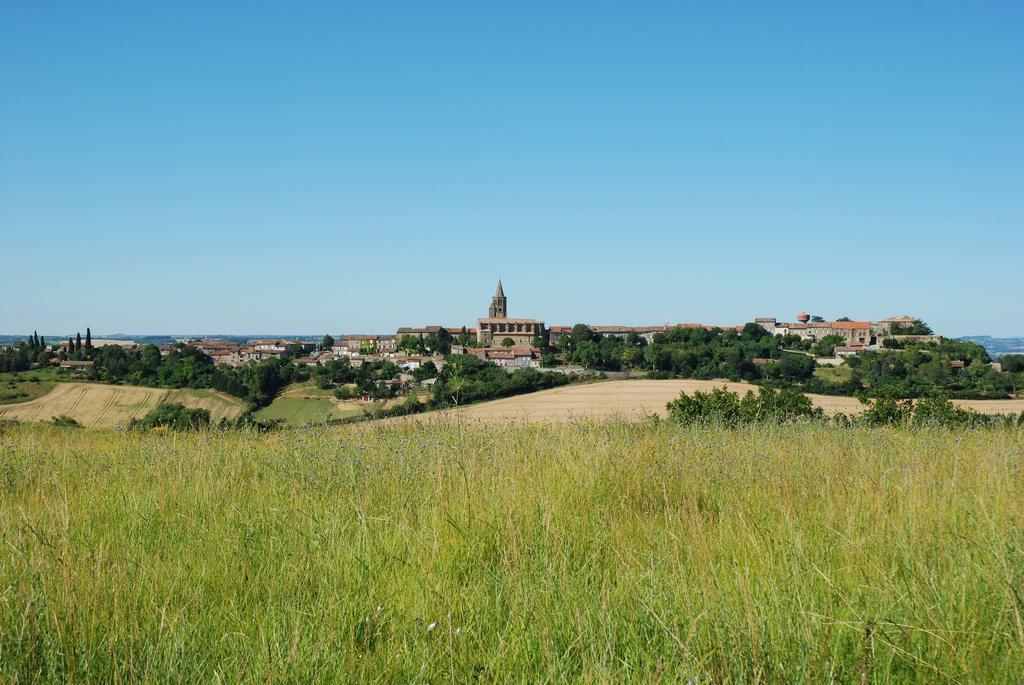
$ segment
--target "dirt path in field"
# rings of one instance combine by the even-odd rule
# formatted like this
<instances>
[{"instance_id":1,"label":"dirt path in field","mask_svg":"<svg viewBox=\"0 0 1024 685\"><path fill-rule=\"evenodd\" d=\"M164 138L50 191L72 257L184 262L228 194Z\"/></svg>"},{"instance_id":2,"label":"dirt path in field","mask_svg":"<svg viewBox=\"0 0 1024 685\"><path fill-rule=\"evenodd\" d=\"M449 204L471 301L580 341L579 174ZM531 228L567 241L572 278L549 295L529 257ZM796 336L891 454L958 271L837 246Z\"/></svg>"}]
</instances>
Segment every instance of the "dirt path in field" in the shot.
<instances>
[{"instance_id":1,"label":"dirt path in field","mask_svg":"<svg viewBox=\"0 0 1024 685\"><path fill-rule=\"evenodd\" d=\"M756 385L739 382L690 380L622 380L570 386L473 405L467 407L392 420L414 421L447 420L458 417L477 420L500 422L519 421L543 423L616 418L635 420L655 414L664 417L667 413L665 405L683 392L690 393L724 387L741 395L750 390L758 391ZM1010 400L955 400L956 404L988 414L1011 413L1017 414L1024 411L1024 399ZM863 410L863 406L856 398L810 394L812 401L830 415L838 413L855 414Z\"/></svg>"}]
</instances>

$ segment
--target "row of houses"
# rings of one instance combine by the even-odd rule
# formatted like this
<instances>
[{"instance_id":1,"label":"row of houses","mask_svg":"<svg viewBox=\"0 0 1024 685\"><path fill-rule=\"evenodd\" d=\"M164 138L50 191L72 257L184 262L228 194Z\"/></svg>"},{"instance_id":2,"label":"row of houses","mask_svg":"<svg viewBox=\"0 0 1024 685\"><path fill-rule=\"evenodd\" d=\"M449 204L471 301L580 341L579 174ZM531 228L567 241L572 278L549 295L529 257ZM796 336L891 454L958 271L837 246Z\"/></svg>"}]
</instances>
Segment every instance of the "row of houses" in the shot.
<instances>
[{"instance_id":1,"label":"row of houses","mask_svg":"<svg viewBox=\"0 0 1024 685\"><path fill-rule=\"evenodd\" d=\"M542 349L526 346L498 347L476 347L452 346L451 354L471 354L482 360L494 363L499 367L511 369L528 368L540 368L542 360Z\"/></svg>"},{"instance_id":2,"label":"row of houses","mask_svg":"<svg viewBox=\"0 0 1024 685\"><path fill-rule=\"evenodd\" d=\"M257 362L276 357L286 357L305 361L309 360L304 356L316 351L317 343L295 339L251 339L244 344L218 339L184 340L178 341L196 348L213 358L215 363L235 366L252 361ZM170 351L171 346L161 346L161 352L165 354Z\"/></svg>"},{"instance_id":3,"label":"row of houses","mask_svg":"<svg viewBox=\"0 0 1024 685\"><path fill-rule=\"evenodd\" d=\"M668 332L677 328L690 329L703 329L709 331L732 330L742 330L742 326L736 327L728 327L710 326L698 323L679 323L673 324L641 326L597 325L588 327L595 332L607 336L625 338L632 334L636 335L651 343L655 334ZM548 328L550 340L554 343L560 336L571 334L573 327L557 325Z\"/></svg>"},{"instance_id":4,"label":"row of houses","mask_svg":"<svg viewBox=\"0 0 1024 685\"><path fill-rule=\"evenodd\" d=\"M830 336L837 336L843 339L843 344L837 346L836 351L837 356L850 356L873 346L881 345L886 338L909 339L919 342L941 342L941 336L927 335L903 335L894 332L920 323L920 320L906 315L895 316L877 321L857 321L847 320L825 321L812 321L808 313L802 312L796 316L796 322L779 322L773 317L758 317L753 321L773 335L795 335L804 340L817 341Z\"/></svg>"}]
</instances>

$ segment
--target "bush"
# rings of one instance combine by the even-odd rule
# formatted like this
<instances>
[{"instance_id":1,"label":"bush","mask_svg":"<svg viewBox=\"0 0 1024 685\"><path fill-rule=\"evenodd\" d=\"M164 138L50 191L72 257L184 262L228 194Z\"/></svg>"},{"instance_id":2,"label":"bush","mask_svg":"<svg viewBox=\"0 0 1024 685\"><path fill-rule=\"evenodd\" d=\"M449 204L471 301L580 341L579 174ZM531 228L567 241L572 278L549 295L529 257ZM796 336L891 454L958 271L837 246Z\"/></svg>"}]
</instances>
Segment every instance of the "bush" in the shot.
<instances>
[{"instance_id":1,"label":"bush","mask_svg":"<svg viewBox=\"0 0 1024 685\"><path fill-rule=\"evenodd\" d=\"M50 423L56 426L69 427L81 427L81 425L78 421L71 417L66 415L61 415L59 416L55 416L51 418Z\"/></svg>"},{"instance_id":2,"label":"bush","mask_svg":"<svg viewBox=\"0 0 1024 685\"><path fill-rule=\"evenodd\" d=\"M336 399L343 400L347 400L355 398L359 396L358 389L350 386L343 386L334 390L334 395Z\"/></svg>"},{"instance_id":3,"label":"bush","mask_svg":"<svg viewBox=\"0 0 1024 685\"><path fill-rule=\"evenodd\" d=\"M920 426L939 426L953 428L978 428L991 424L991 418L972 410L959 407L953 404L947 397L929 397L918 400L913 406L913 424Z\"/></svg>"},{"instance_id":4,"label":"bush","mask_svg":"<svg viewBox=\"0 0 1024 685\"><path fill-rule=\"evenodd\" d=\"M738 394L722 388L716 388L707 393L699 391L690 396L682 392L678 398L667 405L670 419L685 425L694 424L731 426L754 423L784 423L804 419L824 418L823 409L814 408L810 398L792 389L775 390L763 387L756 396L751 390L741 399Z\"/></svg>"},{"instance_id":5,"label":"bush","mask_svg":"<svg viewBox=\"0 0 1024 685\"><path fill-rule=\"evenodd\" d=\"M975 429L993 425L999 419L956 406L945 396L932 396L913 401L885 397L872 400L862 399L868 405L868 409L855 420L867 426L897 426L940 427L955 429Z\"/></svg>"},{"instance_id":6,"label":"bush","mask_svg":"<svg viewBox=\"0 0 1024 685\"><path fill-rule=\"evenodd\" d=\"M159 405L147 414L143 419L132 421L130 426L149 430L158 427L164 427L174 430L197 430L210 425L211 418L209 411L202 409L193 409L177 403L169 403Z\"/></svg>"},{"instance_id":7,"label":"bush","mask_svg":"<svg viewBox=\"0 0 1024 685\"><path fill-rule=\"evenodd\" d=\"M874 427L906 424L912 416L912 403L908 400L899 400L892 397L884 397L871 400L861 396L861 402L867 405L867 409L858 417L858 421L863 424Z\"/></svg>"},{"instance_id":8,"label":"bush","mask_svg":"<svg viewBox=\"0 0 1024 685\"><path fill-rule=\"evenodd\" d=\"M769 370L769 376L774 379L785 381L805 381L813 377L816 364L813 358L799 353L784 353L779 360L772 365Z\"/></svg>"}]
</instances>

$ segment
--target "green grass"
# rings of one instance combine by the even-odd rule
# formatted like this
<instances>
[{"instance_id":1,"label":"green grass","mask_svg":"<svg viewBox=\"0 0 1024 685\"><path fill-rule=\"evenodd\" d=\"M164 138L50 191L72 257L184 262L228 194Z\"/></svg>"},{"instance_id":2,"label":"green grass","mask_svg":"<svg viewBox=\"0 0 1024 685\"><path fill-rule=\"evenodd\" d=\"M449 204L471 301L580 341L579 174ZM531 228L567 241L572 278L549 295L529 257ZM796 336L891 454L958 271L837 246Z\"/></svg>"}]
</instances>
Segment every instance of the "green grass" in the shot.
<instances>
[{"instance_id":1,"label":"green grass","mask_svg":"<svg viewBox=\"0 0 1024 685\"><path fill-rule=\"evenodd\" d=\"M814 376L824 381L838 384L843 382L848 381L852 378L853 370L844 364L839 366L829 367L831 366L820 366L814 370Z\"/></svg>"},{"instance_id":2,"label":"green grass","mask_svg":"<svg viewBox=\"0 0 1024 685\"><path fill-rule=\"evenodd\" d=\"M52 390L55 384L60 378L56 369L47 368L38 370L19 372L6 372L0 373L0 404L11 404L29 401L44 395Z\"/></svg>"},{"instance_id":3,"label":"green grass","mask_svg":"<svg viewBox=\"0 0 1024 685\"><path fill-rule=\"evenodd\" d=\"M332 402L326 399L303 399L280 397L274 400L270 405L261 409L256 413L256 417L261 420L279 420L290 426L300 426L307 424L327 423L333 412Z\"/></svg>"},{"instance_id":4,"label":"green grass","mask_svg":"<svg viewBox=\"0 0 1024 685\"><path fill-rule=\"evenodd\" d=\"M664 423L517 427L369 425L272 433L145 434L21 425L4 427L0 439L0 681L181 682L678 682L1008 683L1024 681L1024 432L1009 430L971 432L847 429L806 426L741 430L681 429Z\"/></svg>"},{"instance_id":5,"label":"green grass","mask_svg":"<svg viewBox=\"0 0 1024 685\"><path fill-rule=\"evenodd\" d=\"M325 398L310 399L306 398L282 396L277 398L268 406L257 411L255 415L258 420L279 420L286 426L291 427L324 424L331 420L363 414L363 410L359 406L347 405Z\"/></svg>"}]
</instances>

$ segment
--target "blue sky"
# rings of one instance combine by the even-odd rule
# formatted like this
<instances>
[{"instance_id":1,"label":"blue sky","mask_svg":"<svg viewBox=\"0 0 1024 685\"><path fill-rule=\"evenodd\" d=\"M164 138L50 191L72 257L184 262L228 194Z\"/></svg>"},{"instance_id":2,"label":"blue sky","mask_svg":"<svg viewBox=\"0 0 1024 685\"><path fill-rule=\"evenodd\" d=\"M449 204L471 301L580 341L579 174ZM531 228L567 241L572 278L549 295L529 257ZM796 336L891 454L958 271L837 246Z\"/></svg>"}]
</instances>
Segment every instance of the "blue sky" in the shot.
<instances>
[{"instance_id":1,"label":"blue sky","mask_svg":"<svg viewBox=\"0 0 1024 685\"><path fill-rule=\"evenodd\" d=\"M763 314L789 319L802 309L828 317L878 318L901 313L917 314L945 334L1024 335L1024 2L771 2L218 3L6 2L0 7L0 333L92 331L103 333L388 332L400 325L467 324L484 314L498 276L503 277L511 315L540 318L551 324L741 323Z\"/></svg>"}]
</instances>

